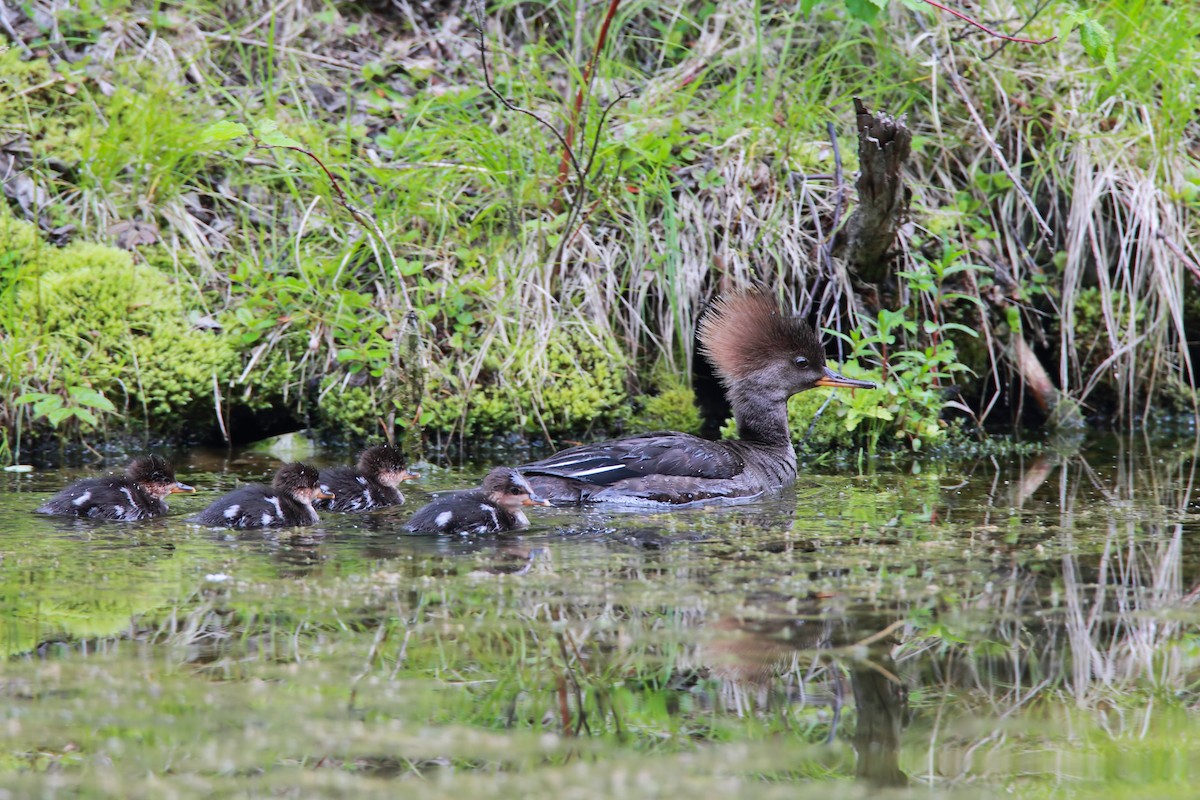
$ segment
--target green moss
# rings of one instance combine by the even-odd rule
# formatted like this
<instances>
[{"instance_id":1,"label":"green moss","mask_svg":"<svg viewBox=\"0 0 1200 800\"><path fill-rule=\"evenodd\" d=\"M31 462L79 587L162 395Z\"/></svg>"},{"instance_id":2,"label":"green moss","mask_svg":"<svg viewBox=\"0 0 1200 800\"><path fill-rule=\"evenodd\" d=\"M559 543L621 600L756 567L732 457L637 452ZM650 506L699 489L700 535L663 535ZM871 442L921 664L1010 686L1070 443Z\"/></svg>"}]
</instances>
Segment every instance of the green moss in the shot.
<instances>
[{"instance_id":1,"label":"green moss","mask_svg":"<svg viewBox=\"0 0 1200 800\"><path fill-rule=\"evenodd\" d=\"M577 327L555 332L546 344L547 370L544 383L531 383L533 400L538 401L542 419L549 428L564 432L579 431L612 421L624 411L628 400L624 385L626 360L616 342L597 331Z\"/></svg>"},{"instance_id":2,"label":"green moss","mask_svg":"<svg viewBox=\"0 0 1200 800\"><path fill-rule=\"evenodd\" d=\"M223 386L235 373L237 358L228 336L191 330L177 291L165 274L149 266L134 264L129 253L97 243L76 243L60 250L42 243L31 225L14 220L0 212L0 257L16 265L17 284L16 301L4 320L11 353L28 353L22 380L24 390L64 395L70 387L85 386L100 392L119 407L124 403L135 412L144 410L151 422L164 429L210 413L214 376Z\"/></svg>"},{"instance_id":3,"label":"green moss","mask_svg":"<svg viewBox=\"0 0 1200 800\"><path fill-rule=\"evenodd\" d=\"M642 398L642 408L635 418L635 427L640 430L669 430L695 434L699 433L702 426L702 418L692 389L686 386L677 384L664 388L657 394Z\"/></svg>"},{"instance_id":4,"label":"green moss","mask_svg":"<svg viewBox=\"0 0 1200 800\"><path fill-rule=\"evenodd\" d=\"M358 386L339 388L335 385L342 382L342 376L328 376L321 381L321 392L317 410L318 426L323 429L344 436L350 434L360 437L379 430L378 420L386 414L385 404L380 400L374 387Z\"/></svg>"},{"instance_id":5,"label":"green moss","mask_svg":"<svg viewBox=\"0 0 1200 800\"><path fill-rule=\"evenodd\" d=\"M453 354L436 366L442 377L431 388L424 410L422 423L433 430L460 431L466 435L518 432L533 435L549 432L552 436L579 434L594 427L612 424L627 417L629 399L624 385L627 363L615 341L594 328L578 325L555 329L546 340L524 341L512 349L516 357L507 369L495 364L475 387L468 392L461 379L450 371L458 361Z\"/></svg>"}]
</instances>

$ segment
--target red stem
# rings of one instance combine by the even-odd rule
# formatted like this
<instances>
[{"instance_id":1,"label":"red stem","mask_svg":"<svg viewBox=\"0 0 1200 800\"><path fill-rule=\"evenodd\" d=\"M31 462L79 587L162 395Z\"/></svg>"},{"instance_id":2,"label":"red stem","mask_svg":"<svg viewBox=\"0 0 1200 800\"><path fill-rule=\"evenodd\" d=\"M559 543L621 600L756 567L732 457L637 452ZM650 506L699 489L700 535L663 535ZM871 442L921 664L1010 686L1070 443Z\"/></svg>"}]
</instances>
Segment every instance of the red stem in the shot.
<instances>
[{"instance_id":1,"label":"red stem","mask_svg":"<svg viewBox=\"0 0 1200 800\"><path fill-rule=\"evenodd\" d=\"M610 26L620 4L620 0L610 0L607 12L602 24L592 57L586 67L577 93L569 122L564 136L565 146L560 162L558 174L558 185L562 187L566 183L570 162L570 149L573 145L576 125L581 114L585 91L589 88L592 77L601 52L605 44Z\"/></svg>"},{"instance_id":2,"label":"red stem","mask_svg":"<svg viewBox=\"0 0 1200 800\"><path fill-rule=\"evenodd\" d=\"M989 28L966 14L947 7L933 0L921 0L925 3L950 14L991 35L1006 41L1038 45L1042 45L1057 40L1057 35L1044 40L1033 40L1009 36Z\"/></svg>"}]
</instances>

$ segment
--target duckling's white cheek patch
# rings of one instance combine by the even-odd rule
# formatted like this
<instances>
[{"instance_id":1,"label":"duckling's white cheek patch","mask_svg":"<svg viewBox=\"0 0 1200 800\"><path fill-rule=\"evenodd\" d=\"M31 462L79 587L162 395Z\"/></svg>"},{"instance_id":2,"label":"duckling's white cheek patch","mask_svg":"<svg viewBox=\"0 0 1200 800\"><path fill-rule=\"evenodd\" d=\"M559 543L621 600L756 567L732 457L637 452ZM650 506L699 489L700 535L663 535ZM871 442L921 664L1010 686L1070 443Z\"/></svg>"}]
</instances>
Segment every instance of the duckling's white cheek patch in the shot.
<instances>
[{"instance_id":1,"label":"duckling's white cheek patch","mask_svg":"<svg viewBox=\"0 0 1200 800\"><path fill-rule=\"evenodd\" d=\"M91 491L86 491L78 497L73 500L72 504L76 506L81 506L88 502L91 498Z\"/></svg>"},{"instance_id":2,"label":"duckling's white cheek patch","mask_svg":"<svg viewBox=\"0 0 1200 800\"><path fill-rule=\"evenodd\" d=\"M261 523L264 527L270 525L273 520L273 518L271 514L264 512L261 518Z\"/></svg>"},{"instance_id":3,"label":"duckling's white cheek patch","mask_svg":"<svg viewBox=\"0 0 1200 800\"><path fill-rule=\"evenodd\" d=\"M435 524L440 528L446 528L453 518L452 512L448 511L444 511L435 517Z\"/></svg>"},{"instance_id":4,"label":"duckling's white cheek patch","mask_svg":"<svg viewBox=\"0 0 1200 800\"><path fill-rule=\"evenodd\" d=\"M223 513L224 518L232 520L237 516L240 510L240 506L237 504L233 504L226 509Z\"/></svg>"}]
</instances>

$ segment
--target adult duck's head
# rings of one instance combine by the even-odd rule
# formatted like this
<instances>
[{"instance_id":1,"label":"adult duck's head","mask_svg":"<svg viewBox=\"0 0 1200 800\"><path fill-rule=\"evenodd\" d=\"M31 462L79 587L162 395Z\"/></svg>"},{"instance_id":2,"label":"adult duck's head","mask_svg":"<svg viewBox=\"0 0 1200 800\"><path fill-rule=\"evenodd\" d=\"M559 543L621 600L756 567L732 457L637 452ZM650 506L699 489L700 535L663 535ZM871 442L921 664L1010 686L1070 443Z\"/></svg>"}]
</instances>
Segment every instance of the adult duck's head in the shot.
<instances>
[{"instance_id":1,"label":"adult duck's head","mask_svg":"<svg viewBox=\"0 0 1200 800\"><path fill-rule=\"evenodd\" d=\"M161 500L171 493L190 493L196 491L193 487L176 480L173 468L165 459L156 455L150 455L133 460L126 471L126 477L151 496Z\"/></svg>"},{"instance_id":2,"label":"adult duck's head","mask_svg":"<svg viewBox=\"0 0 1200 800\"><path fill-rule=\"evenodd\" d=\"M872 382L846 378L827 366L823 346L813 329L801 319L784 315L775 301L762 292L748 291L716 299L699 323L699 338L702 350L713 365L725 386L733 392L749 393L766 401L774 402L815 387L875 388Z\"/></svg>"},{"instance_id":3,"label":"adult duck's head","mask_svg":"<svg viewBox=\"0 0 1200 800\"><path fill-rule=\"evenodd\" d=\"M357 465L359 472L378 481L382 485L394 488L404 481L418 479L420 474L408 471L406 458L401 450L387 445L369 447L360 454Z\"/></svg>"},{"instance_id":4,"label":"adult duck's head","mask_svg":"<svg viewBox=\"0 0 1200 800\"><path fill-rule=\"evenodd\" d=\"M523 475L514 469L503 467L494 468L485 478L482 487L490 500L513 514L523 506L548 506L552 504L537 494Z\"/></svg>"},{"instance_id":5,"label":"adult duck's head","mask_svg":"<svg viewBox=\"0 0 1200 800\"><path fill-rule=\"evenodd\" d=\"M333 499L334 495L327 486L321 484L318 470L308 465L297 462L288 464L280 468L274 477L272 487L278 493L288 495L303 504L310 504L317 499Z\"/></svg>"}]
</instances>

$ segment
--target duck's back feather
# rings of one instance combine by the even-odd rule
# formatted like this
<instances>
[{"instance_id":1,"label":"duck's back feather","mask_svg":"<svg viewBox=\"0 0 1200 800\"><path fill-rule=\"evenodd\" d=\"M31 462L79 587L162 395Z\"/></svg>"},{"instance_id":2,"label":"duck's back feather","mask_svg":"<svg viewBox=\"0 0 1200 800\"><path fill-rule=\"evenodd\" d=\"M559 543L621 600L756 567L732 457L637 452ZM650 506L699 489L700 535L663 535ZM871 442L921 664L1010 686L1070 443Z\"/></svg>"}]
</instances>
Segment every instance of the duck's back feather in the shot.
<instances>
[{"instance_id":1,"label":"duck's back feather","mask_svg":"<svg viewBox=\"0 0 1200 800\"><path fill-rule=\"evenodd\" d=\"M138 486L126 478L92 478L81 480L65 488L37 509L38 513L60 516L68 516L125 521L133 521L160 516L167 513L168 508L164 502L147 494Z\"/></svg>"},{"instance_id":2,"label":"duck's back feather","mask_svg":"<svg viewBox=\"0 0 1200 800\"><path fill-rule=\"evenodd\" d=\"M619 481L657 475L699 478L709 480L729 480L740 474L745 468L745 461L725 443L712 441L688 434L665 431L577 447L562 451L546 459L521 466L519 470L526 475L543 475L575 480L595 486L609 486Z\"/></svg>"},{"instance_id":3,"label":"duck's back feather","mask_svg":"<svg viewBox=\"0 0 1200 800\"><path fill-rule=\"evenodd\" d=\"M436 498L413 515L405 526L410 532L449 535L478 535L515 530L527 526L527 520L517 518L490 500L483 490L465 490L448 493Z\"/></svg>"},{"instance_id":4,"label":"duck's back feather","mask_svg":"<svg viewBox=\"0 0 1200 800\"><path fill-rule=\"evenodd\" d=\"M193 521L206 525L242 529L273 527L285 527L314 524L317 520L314 512L285 494L277 492L262 484L250 484L239 488L223 496L203 511L193 517Z\"/></svg>"},{"instance_id":5,"label":"duck's back feather","mask_svg":"<svg viewBox=\"0 0 1200 800\"><path fill-rule=\"evenodd\" d=\"M712 441L679 432L660 432L572 448L519 468L540 496L565 503L592 502L683 504L713 500L743 500L786 485L795 479L795 455L788 440L779 445L742 441Z\"/></svg>"}]
</instances>

